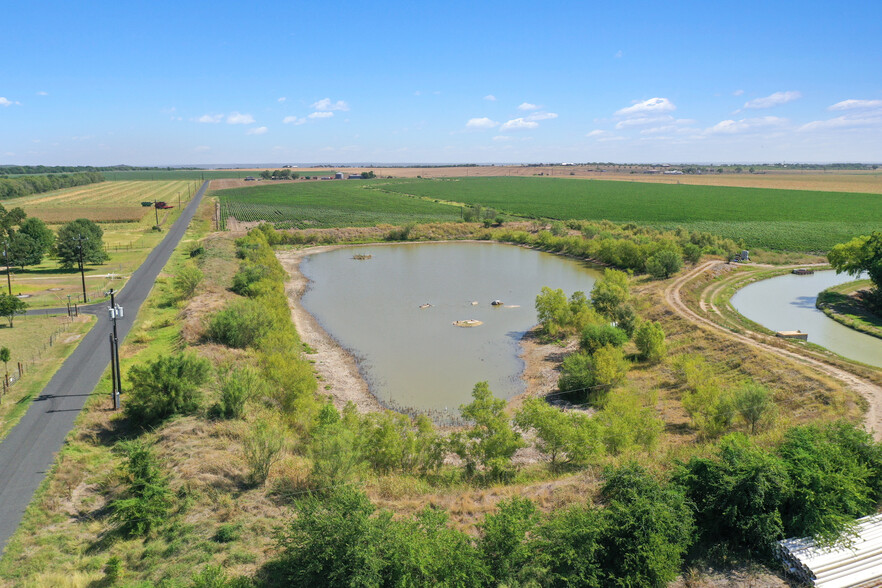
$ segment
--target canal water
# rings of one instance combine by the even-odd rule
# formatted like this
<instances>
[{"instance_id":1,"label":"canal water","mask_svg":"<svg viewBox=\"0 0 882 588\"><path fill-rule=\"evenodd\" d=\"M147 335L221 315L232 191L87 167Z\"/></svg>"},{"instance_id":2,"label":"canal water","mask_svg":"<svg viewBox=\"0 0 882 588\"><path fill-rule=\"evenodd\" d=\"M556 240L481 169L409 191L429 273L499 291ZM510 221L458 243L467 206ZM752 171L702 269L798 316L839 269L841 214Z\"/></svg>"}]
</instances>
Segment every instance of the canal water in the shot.
<instances>
[{"instance_id":1,"label":"canal water","mask_svg":"<svg viewBox=\"0 0 882 588\"><path fill-rule=\"evenodd\" d=\"M355 356L372 392L387 406L456 415L459 405L470 402L472 389L477 382L487 380L495 396L506 399L524 391L519 340L537 322L534 301L543 286L563 289L567 296L578 290L589 294L600 274L596 268L581 262L525 248L495 243L428 243L348 247L310 255L301 262L300 271L311 281L301 303L335 339ZM454 321L479 320L483 325L466 328L454 326ZM504 302L499 306L491 306L493 300ZM371 259L353 259L357 254Z\"/></svg>"},{"instance_id":2,"label":"canal water","mask_svg":"<svg viewBox=\"0 0 882 588\"><path fill-rule=\"evenodd\" d=\"M833 270L820 272L807 276L789 274L756 282L738 291L731 299L732 306L745 317L774 331L799 330L808 333L808 341L823 346L840 355L868 364L882 367L882 340L851 329L829 318L814 306L818 293L832 286L856 279L848 274L837 274Z\"/></svg>"}]
</instances>

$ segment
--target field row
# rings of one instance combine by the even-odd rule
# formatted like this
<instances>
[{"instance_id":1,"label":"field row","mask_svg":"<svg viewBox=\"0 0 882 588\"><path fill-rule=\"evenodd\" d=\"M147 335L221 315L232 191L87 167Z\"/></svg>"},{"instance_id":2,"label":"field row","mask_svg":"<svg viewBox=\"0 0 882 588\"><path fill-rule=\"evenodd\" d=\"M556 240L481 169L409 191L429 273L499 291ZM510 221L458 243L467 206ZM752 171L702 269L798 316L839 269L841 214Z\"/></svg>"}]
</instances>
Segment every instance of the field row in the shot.
<instances>
[{"instance_id":1,"label":"field row","mask_svg":"<svg viewBox=\"0 0 882 588\"><path fill-rule=\"evenodd\" d=\"M334 182L314 182L299 184L281 184L249 188L224 190L213 192L220 198L222 223L230 216L241 222L266 220L282 228L324 228L354 226L372 226L380 224L404 224L410 222L443 222L459 220L461 213L459 208L418 199L386 194L366 189L362 183L338 181Z\"/></svg>"},{"instance_id":2,"label":"field row","mask_svg":"<svg viewBox=\"0 0 882 588\"><path fill-rule=\"evenodd\" d=\"M106 182L11 200L4 203L7 208L20 207L30 216L39 218L50 224L61 224L79 218L85 218L101 223L138 222L146 218L149 214L154 217L150 225L155 223L155 217L152 213L152 208L141 206L141 202L164 201L177 208L179 199L182 203L188 201L188 194L193 194L198 187L198 183L189 181L167 181L163 182L133 181L131 182Z\"/></svg>"}]
</instances>

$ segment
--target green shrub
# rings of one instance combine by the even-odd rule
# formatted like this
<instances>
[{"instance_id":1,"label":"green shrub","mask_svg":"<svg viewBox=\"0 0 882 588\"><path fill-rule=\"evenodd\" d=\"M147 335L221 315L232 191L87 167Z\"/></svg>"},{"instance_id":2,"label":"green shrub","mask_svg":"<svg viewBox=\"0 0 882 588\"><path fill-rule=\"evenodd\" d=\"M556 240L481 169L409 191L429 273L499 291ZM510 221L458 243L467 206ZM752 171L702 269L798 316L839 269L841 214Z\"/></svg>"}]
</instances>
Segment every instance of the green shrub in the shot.
<instances>
[{"instance_id":1,"label":"green shrub","mask_svg":"<svg viewBox=\"0 0 882 588\"><path fill-rule=\"evenodd\" d=\"M533 557L527 538L535 529L539 521L539 512L534 503L526 498L514 497L498 502L496 513L487 514L478 526L481 536L478 547L485 565L493 578L493 585L510 585L521 580Z\"/></svg>"},{"instance_id":2,"label":"green shrub","mask_svg":"<svg viewBox=\"0 0 882 588\"><path fill-rule=\"evenodd\" d=\"M713 458L692 457L689 462L681 466L674 479L685 489L687 497L695 505L696 519L700 542L720 560L729 556L756 555L767 557L773 554L776 541L782 538L784 530L780 510L791 493L791 483L782 459L774 454L759 448L741 434L734 434L724 438Z\"/></svg>"},{"instance_id":3,"label":"green shrub","mask_svg":"<svg viewBox=\"0 0 882 588\"><path fill-rule=\"evenodd\" d=\"M165 522L172 503L172 496L168 486L166 477L161 473L158 462L149 445L139 440L120 442L119 449L125 456L123 471L127 485L122 498L116 500L111 503L111 519L118 523L120 532L125 535L132 537L145 535Z\"/></svg>"},{"instance_id":4,"label":"green shrub","mask_svg":"<svg viewBox=\"0 0 882 588\"><path fill-rule=\"evenodd\" d=\"M615 347L621 347L627 342L629 338L626 332L614 326L607 324L589 324L582 329L580 340L580 348L587 353L592 354L604 346L611 345Z\"/></svg>"},{"instance_id":5,"label":"green shrub","mask_svg":"<svg viewBox=\"0 0 882 588\"><path fill-rule=\"evenodd\" d=\"M550 467L555 470L559 465L573 464L584 464L594 455L598 454L599 446L597 424L595 420L577 412L566 412L550 405L542 399L532 398L526 401L515 417L516 424L523 430L534 430L537 440L537 447L544 453L550 456Z\"/></svg>"},{"instance_id":6,"label":"green shrub","mask_svg":"<svg viewBox=\"0 0 882 588\"><path fill-rule=\"evenodd\" d=\"M252 484L259 485L265 482L273 465L280 459L284 443L284 437L281 431L262 420L256 422L245 439L243 445L245 460L249 467L249 480Z\"/></svg>"},{"instance_id":7,"label":"green shrub","mask_svg":"<svg viewBox=\"0 0 882 588\"><path fill-rule=\"evenodd\" d=\"M641 355L645 360L656 363L662 360L666 356L665 334L659 323L649 321L640 325L637 329L634 336L634 341Z\"/></svg>"},{"instance_id":8,"label":"green shrub","mask_svg":"<svg viewBox=\"0 0 882 588\"><path fill-rule=\"evenodd\" d=\"M624 381L630 366L630 362L626 359L623 351L619 347L615 347L611 345L607 345L597 350L592 356L594 367L594 381L595 385L607 390L612 388Z\"/></svg>"},{"instance_id":9,"label":"green shrub","mask_svg":"<svg viewBox=\"0 0 882 588\"><path fill-rule=\"evenodd\" d=\"M631 464L605 473L606 481L601 490L601 497L607 503L602 515L606 523L600 540L603 547L602 566L609 584L625 586L665 586L678 575L683 555L691 544L694 528L692 512L680 488L671 484L662 484L641 466Z\"/></svg>"},{"instance_id":10,"label":"green shrub","mask_svg":"<svg viewBox=\"0 0 882 588\"><path fill-rule=\"evenodd\" d=\"M248 299L238 299L228 304L226 308L215 313L208 322L207 337L210 341L236 348L255 347L262 338L269 334L274 325L274 318L265 306L256 300Z\"/></svg>"},{"instance_id":11,"label":"green shrub","mask_svg":"<svg viewBox=\"0 0 882 588\"><path fill-rule=\"evenodd\" d=\"M220 398L212 411L219 417L227 419L237 419L243 416L246 403L253 398L266 393L266 385L257 371L249 367L237 368L220 376Z\"/></svg>"},{"instance_id":12,"label":"green shrub","mask_svg":"<svg viewBox=\"0 0 882 588\"><path fill-rule=\"evenodd\" d=\"M201 397L200 388L207 381L210 370L210 362L191 353L183 353L160 357L141 365L130 368L128 375L132 385L131 392L125 395L125 415L138 425L145 427L176 414L189 414L199 409Z\"/></svg>"},{"instance_id":13,"label":"green shrub","mask_svg":"<svg viewBox=\"0 0 882 588\"><path fill-rule=\"evenodd\" d=\"M561 391L568 392L583 391L588 395L589 389L593 387L595 382L594 367L594 362L591 356L582 352L577 352L567 356L562 363L560 377L558 381L558 387Z\"/></svg>"},{"instance_id":14,"label":"green shrub","mask_svg":"<svg viewBox=\"0 0 882 588\"><path fill-rule=\"evenodd\" d=\"M219 526L212 539L216 542L221 543L229 543L238 540L241 535L241 524L224 524Z\"/></svg>"},{"instance_id":15,"label":"green shrub","mask_svg":"<svg viewBox=\"0 0 882 588\"><path fill-rule=\"evenodd\" d=\"M203 272L192 262L185 263L172 280L172 284L176 291L180 299L187 299L192 297L202 280L204 276Z\"/></svg>"}]
</instances>

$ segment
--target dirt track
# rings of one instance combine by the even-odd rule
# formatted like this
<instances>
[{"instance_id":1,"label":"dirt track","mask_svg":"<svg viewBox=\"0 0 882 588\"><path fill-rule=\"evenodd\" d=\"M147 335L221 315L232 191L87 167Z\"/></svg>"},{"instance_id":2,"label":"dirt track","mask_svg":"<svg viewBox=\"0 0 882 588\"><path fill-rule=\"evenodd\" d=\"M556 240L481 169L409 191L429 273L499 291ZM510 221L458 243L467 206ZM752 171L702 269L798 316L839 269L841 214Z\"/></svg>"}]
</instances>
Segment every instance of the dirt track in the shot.
<instances>
[{"instance_id":1,"label":"dirt track","mask_svg":"<svg viewBox=\"0 0 882 588\"><path fill-rule=\"evenodd\" d=\"M872 432L876 440L882 440L882 387L843 369L790 349L782 349L767 343L770 337L756 333L748 335L736 334L694 311L682 301L681 290L686 284L703 273L726 263L719 261L709 261L697 266L672 282L664 291L665 301L681 316L700 327L712 330L719 334L729 337L751 346L787 359L794 360L811 367L842 382L865 398L868 403L865 425L868 430Z\"/></svg>"}]
</instances>

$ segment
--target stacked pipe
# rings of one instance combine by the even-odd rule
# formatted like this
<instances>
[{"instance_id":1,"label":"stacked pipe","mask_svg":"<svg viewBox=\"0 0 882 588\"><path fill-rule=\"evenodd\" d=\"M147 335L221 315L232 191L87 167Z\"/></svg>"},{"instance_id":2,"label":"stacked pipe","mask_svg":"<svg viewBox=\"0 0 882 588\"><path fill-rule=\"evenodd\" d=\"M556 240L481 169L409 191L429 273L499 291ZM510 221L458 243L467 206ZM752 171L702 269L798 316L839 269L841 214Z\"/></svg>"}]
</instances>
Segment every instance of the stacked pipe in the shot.
<instances>
[{"instance_id":1,"label":"stacked pipe","mask_svg":"<svg viewBox=\"0 0 882 588\"><path fill-rule=\"evenodd\" d=\"M818 547L811 538L789 539L778 542L779 556L788 572L804 583L821 588L841 588L882 585L882 514L858 519L853 536L847 537L845 543L829 547Z\"/></svg>"}]
</instances>

